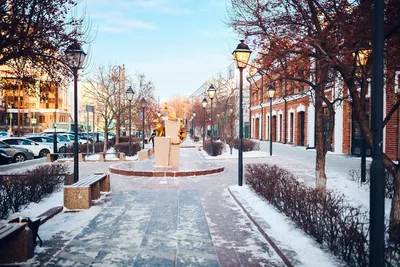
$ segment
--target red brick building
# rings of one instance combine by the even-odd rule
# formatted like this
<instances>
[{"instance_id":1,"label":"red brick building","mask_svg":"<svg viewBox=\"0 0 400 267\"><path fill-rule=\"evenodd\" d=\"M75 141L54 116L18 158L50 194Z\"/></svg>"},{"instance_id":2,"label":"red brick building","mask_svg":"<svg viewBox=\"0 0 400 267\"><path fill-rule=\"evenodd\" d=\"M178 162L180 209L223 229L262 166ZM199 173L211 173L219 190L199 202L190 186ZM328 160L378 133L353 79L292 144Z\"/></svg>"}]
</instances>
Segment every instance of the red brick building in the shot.
<instances>
[{"instance_id":1,"label":"red brick building","mask_svg":"<svg viewBox=\"0 0 400 267\"><path fill-rule=\"evenodd\" d=\"M264 81L258 73L249 79L250 85L250 138L261 140L270 140L270 135L272 131L272 141L292 145L310 147L314 147L315 133L315 114L313 102L313 96L309 90L293 83L289 82L283 82L275 85L276 93L272 101L272 112L270 112L270 100L267 92L269 83L264 75ZM361 147L361 133L352 111L352 102L350 98L335 106L335 112L334 131L332 142L329 150L338 153L356 155L360 155ZM384 151L392 160L400 160L400 110L397 110L392 116L384 129ZM384 119L400 97L400 70L395 71L387 71L386 75L384 91ZM339 82L326 90L327 95L341 92L342 88ZM370 101L367 101L366 108L366 115L369 119ZM324 116L324 122L326 126L330 122L328 116ZM272 129L270 126L270 117L272 117ZM370 88L367 97L367 99L370 95Z\"/></svg>"}]
</instances>

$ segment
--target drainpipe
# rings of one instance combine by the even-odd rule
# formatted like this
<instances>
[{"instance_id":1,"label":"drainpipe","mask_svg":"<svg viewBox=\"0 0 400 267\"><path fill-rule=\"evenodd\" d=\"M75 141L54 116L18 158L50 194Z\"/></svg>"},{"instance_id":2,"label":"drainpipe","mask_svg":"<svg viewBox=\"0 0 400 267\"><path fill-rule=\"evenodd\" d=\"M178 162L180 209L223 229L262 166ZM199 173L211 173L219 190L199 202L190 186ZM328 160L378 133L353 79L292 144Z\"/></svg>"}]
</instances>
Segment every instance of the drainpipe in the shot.
<instances>
[{"instance_id":1,"label":"drainpipe","mask_svg":"<svg viewBox=\"0 0 400 267\"><path fill-rule=\"evenodd\" d=\"M400 109L398 109L398 153L397 157L398 157L397 159L400 163ZM397 94L398 99L400 95L399 93L398 93Z\"/></svg>"},{"instance_id":2,"label":"drainpipe","mask_svg":"<svg viewBox=\"0 0 400 267\"><path fill-rule=\"evenodd\" d=\"M263 125L264 119L263 115L264 116L262 104L263 102L263 85L264 87L263 80L263 76L261 73L261 80L262 78L261 85L261 105L260 103L261 111L261 132L260 141L264 140L263 139Z\"/></svg>"}]
</instances>

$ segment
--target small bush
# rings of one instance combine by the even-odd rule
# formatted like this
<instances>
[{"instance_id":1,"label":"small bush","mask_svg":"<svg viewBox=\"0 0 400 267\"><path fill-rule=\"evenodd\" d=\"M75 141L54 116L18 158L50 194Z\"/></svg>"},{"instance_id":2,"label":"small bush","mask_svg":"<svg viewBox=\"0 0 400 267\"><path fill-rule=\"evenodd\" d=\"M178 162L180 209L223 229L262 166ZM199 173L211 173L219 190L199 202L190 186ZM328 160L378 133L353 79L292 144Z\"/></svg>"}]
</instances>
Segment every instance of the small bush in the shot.
<instances>
[{"instance_id":1,"label":"small bush","mask_svg":"<svg viewBox=\"0 0 400 267\"><path fill-rule=\"evenodd\" d=\"M123 142L115 145L114 148L116 152L122 152L129 156L129 142ZM132 142L131 150L132 154L130 156L136 155L138 151L142 150L140 149L142 148L140 143L138 142Z\"/></svg>"},{"instance_id":2,"label":"small bush","mask_svg":"<svg viewBox=\"0 0 400 267\"><path fill-rule=\"evenodd\" d=\"M215 141L213 139L213 155L211 156L217 156L222 154L223 147L224 143L223 142ZM206 140L203 144L203 148L210 156L211 154L211 145L210 147L211 142L208 140Z\"/></svg>"},{"instance_id":3,"label":"small bush","mask_svg":"<svg viewBox=\"0 0 400 267\"><path fill-rule=\"evenodd\" d=\"M0 219L5 219L12 213L17 212L24 208L32 202L39 202L43 199L59 189L62 185L67 174L68 166L63 164L46 164L20 174L10 174L0 175Z\"/></svg>"},{"instance_id":4,"label":"small bush","mask_svg":"<svg viewBox=\"0 0 400 267\"><path fill-rule=\"evenodd\" d=\"M194 136L193 140L194 142L198 142L200 139L200 137L198 136Z\"/></svg>"},{"instance_id":5,"label":"small bush","mask_svg":"<svg viewBox=\"0 0 400 267\"><path fill-rule=\"evenodd\" d=\"M252 140L243 138L242 142L243 146L242 148L244 152L253 151L259 151L260 149L259 143ZM240 139L236 138L238 139L235 139L234 147L235 149L239 149L239 145Z\"/></svg>"},{"instance_id":6,"label":"small bush","mask_svg":"<svg viewBox=\"0 0 400 267\"><path fill-rule=\"evenodd\" d=\"M325 197L314 188L310 188L297 181L291 173L274 165L260 164L248 164L246 167L245 182L251 186L256 193L268 201L297 224L298 227L311 236L323 247L328 249L342 260L347 263L347 266L368 266L369 256L369 213L361 207L355 207L346 202L344 195L339 195L327 190ZM386 266L400 266L400 246L390 243L388 239L386 242Z\"/></svg>"},{"instance_id":7,"label":"small bush","mask_svg":"<svg viewBox=\"0 0 400 267\"><path fill-rule=\"evenodd\" d=\"M119 139L119 143L122 143L129 142L129 136L120 136ZM132 143L137 143L142 141L142 138L138 137L131 136L133 137L131 137L132 139ZM111 146L115 146L116 138L117 137L114 137L110 139L111 145Z\"/></svg>"}]
</instances>

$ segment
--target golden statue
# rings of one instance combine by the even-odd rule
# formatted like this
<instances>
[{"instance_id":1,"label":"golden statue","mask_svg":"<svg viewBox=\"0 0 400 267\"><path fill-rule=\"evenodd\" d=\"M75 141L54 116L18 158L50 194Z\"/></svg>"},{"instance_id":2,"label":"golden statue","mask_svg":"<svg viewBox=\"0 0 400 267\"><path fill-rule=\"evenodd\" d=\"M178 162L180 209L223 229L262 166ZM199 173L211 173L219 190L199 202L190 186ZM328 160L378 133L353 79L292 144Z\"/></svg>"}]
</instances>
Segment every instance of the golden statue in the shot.
<instances>
[{"instance_id":1,"label":"golden statue","mask_svg":"<svg viewBox=\"0 0 400 267\"><path fill-rule=\"evenodd\" d=\"M176 121L177 120L176 113L175 109L173 107L169 106L168 105L166 101L164 104L164 109L166 114L168 114L168 119L172 121Z\"/></svg>"},{"instance_id":2,"label":"golden statue","mask_svg":"<svg viewBox=\"0 0 400 267\"><path fill-rule=\"evenodd\" d=\"M182 124L181 123L180 128L178 135L180 140L180 143L184 142L186 138L187 134L185 126Z\"/></svg>"},{"instance_id":3,"label":"golden statue","mask_svg":"<svg viewBox=\"0 0 400 267\"><path fill-rule=\"evenodd\" d=\"M156 135L157 137L161 137L165 136L165 128L159 121L159 119L154 119L153 122L154 126L155 124Z\"/></svg>"}]
</instances>

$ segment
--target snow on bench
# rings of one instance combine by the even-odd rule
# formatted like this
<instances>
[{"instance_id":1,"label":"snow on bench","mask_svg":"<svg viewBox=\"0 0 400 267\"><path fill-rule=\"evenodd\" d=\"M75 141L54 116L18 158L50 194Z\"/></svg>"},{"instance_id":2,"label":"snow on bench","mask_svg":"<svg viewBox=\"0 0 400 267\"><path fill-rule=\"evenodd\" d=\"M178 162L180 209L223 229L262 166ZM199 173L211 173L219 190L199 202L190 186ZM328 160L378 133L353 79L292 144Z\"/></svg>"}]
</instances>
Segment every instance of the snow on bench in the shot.
<instances>
[{"instance_id":1,"label":"snow on bench","mask_svg":"<svg viewBox=\"0 0 400 267\"><path fill-rule=\"evenodd\" d=\"M109 174L103 173L95 173L84 178L73 184L64 187L64 207L71 210L78 209L89 209L92 205L92 200L100 199L100 192L110 192L110 178Z\"/></svg>"},{"instance_id":2,"label":"snow on bench","mask_svg":"<svg viewBox=\"0 0 400 267\"><path fill-rule=\"evenodd\" d=\"M9 263L20 262L24 262L33 256L34 249L33 240L33 235L31 230L23 223L0 223L0 264Z\"/></svg>"}]
</instances>

